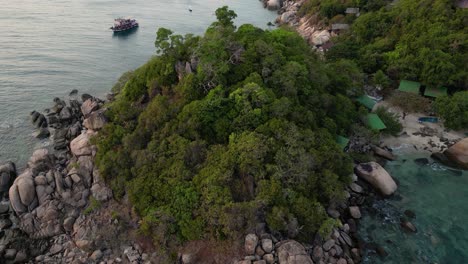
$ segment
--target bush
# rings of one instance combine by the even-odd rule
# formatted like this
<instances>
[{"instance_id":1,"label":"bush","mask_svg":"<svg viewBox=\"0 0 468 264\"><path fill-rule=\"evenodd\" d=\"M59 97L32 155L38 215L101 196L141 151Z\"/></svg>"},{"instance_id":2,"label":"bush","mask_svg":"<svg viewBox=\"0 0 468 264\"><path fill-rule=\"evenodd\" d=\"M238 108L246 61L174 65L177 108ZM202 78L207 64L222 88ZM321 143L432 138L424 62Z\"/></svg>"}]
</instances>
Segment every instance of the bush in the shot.
<instances>
[{"instance_id":1,"label":"bush","mask_svg":"<svg viewBox=\"0 0 468 264\"><path fill-rule=\"evenodd\" d=\"M383 132L391 135L396 136L402 131L402 126L398 119L398 115L394 113L389 112L387 108L383 107L378 107L375 112L381 119L387 128L383 130Z\"/></svg>"},{"instance_id":2,"label":"bush","mask_svg":"<svg viewBox=\"0 0 468 264\"><path fill-rule=\"evenodd\" d=\"M468 91L456 92L453 96L443 96L436 99L435 105L435 109L438 114L444 119L444 123L448 128L455 129L464 129L468 128Z\"/></svg>"}]
</instances>

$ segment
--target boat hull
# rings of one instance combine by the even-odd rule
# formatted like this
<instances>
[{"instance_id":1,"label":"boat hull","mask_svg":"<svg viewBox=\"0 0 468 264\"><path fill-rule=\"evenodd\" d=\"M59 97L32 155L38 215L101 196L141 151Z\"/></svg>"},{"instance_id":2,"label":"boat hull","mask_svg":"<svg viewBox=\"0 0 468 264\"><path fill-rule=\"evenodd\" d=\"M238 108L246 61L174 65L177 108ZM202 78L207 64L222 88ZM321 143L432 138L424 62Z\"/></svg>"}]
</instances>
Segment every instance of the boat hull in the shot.
<instances>
[{"instance_id":1,"label":"boat hull","mask_svg":"<svg viewBox=\"0 0 468 264\"><path fill-rule=\"evenodd\" d=\"M135 29L139 27L138 23L137 25L135 25L131 27L123 29L113 29L112 27L112 29L114 33L127 32Z\"/></svg>"}]
</instances>

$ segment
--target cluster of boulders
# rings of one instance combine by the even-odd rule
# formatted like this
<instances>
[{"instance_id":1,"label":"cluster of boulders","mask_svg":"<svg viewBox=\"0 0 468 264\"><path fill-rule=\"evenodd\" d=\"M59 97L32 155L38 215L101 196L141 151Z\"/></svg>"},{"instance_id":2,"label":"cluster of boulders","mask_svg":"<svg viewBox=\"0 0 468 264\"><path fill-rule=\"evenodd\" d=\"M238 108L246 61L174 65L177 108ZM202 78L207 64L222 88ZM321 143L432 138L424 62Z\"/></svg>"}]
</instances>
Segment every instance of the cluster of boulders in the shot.
<instances>
[{"instance_id":1,"label":"cluster of boulders","mask_svg":"<svg viewBox=\"0 0 468 264\"><path fill-rule=\"evenodd\" d=\"M301 1L287 0L283 1L277 0L263 0L264 6L270 10L278 10L278 16L275 22L280 25L288 25L295 28L300 35L303 36L312 47L321 50L329 43L331 38L337 35L329 27L321 22L318 16L316 15L301 17L298 12L305 1Z\"/></svg>"},{"instance_id":2,"label":"cluster of boulders","mask_svg":"<svg viewBox=\"0 0 468 264\"><path fill-rule=\"evenodd\" d=\"M257 228L256 233L248 234L245 239L245 258L236 264L267 264L271 263L286 264L303 264L312 263L319 264L332 263L345 264L360 263L364 249L371 249L385 257L386 253L383 247L373 244L366 245L359 237L357 233L357 226L362 216L361 208L369 197L377 196L384 197L392 195L397 190L397 184L379 163L375 162L356 164L351 183L345 192L345 201L332 202L327 210L328 215L341 223L326 237L322 238L317 234L313 240L313 245L303 244L289 239L280 241L270 234L263 232L264 228ZM394 154L382 148L373 145L374 153L379 156L391 160L395 159ZM412 223L405 219L401 223L402 229L408 232L416 232L416 229Z\"/></svg>"},{"instance_id":3,"label":"cluster of boulders","mask_svg":"<svg viewBox=\"0 0 468 264\"><path fill-rule=\"evenodd\" d=\"M3 235L0 240L0 259L4 259L7 263L17 263L38 255L36 262L57 263L89 263L89 259L96 261L107 254L96 252L90 254L81 238L87 238L92 241L93 234L89 231L92 227L86 220L82 210L88 205L90 195L96 202L105 202L112 198L112 191L102 182L94 165L94 158L97 148L91 144L90 140L106 123L103 105L103 101L86 94L82 95L82 101L76 100L76 90L70 94L69 106L59 98L54 99L55 106L46 110L44 114L34 111L31 114L32 121L38 130L36 134L43 138L51 135L52 147L35 150L23 172L17 178L15 165L10 162L0 166L0 231Z\"/></svg>"},{"instance_id":4,"label":"cluster of boulders","mask_svg":"<svg viewBox=\"0 0 468 264\"><path fill-rule=\"evenodd\" d=\"M302 244L294 240L287 240L279 241L272 235L266 232L265 233L264 224L259 224L260 228L257 228L256 233L248 234L245 238L244 249L246 255L243 260L237 261L236 264L271 264L275 263L286 264L313 264L313 262L310 255Z\"/></svg>"}]
</instances>

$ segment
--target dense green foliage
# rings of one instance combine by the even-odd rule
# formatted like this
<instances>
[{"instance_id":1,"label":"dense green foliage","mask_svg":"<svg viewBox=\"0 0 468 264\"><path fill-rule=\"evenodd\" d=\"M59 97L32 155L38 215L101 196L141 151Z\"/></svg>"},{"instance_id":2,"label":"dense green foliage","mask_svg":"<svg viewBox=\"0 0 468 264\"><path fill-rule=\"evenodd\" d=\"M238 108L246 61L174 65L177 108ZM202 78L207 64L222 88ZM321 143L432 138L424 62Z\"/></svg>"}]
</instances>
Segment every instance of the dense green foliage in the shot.
<instances>
[{"instance_id":1,"label":"dense green foliage","mask_svg":"<svg viewBox=\"0 0 468 264\"><path fill-rule=\"evenodd\" d=\"M225 7L216 12L218 20L209 27L203 37L173 35L170 30L159 28L155 43L160 55L153 58L133 73L116 100L109 105L108 116L111 122L104 128L97 139L98 145L97 163L103 176L111 185L118 196L127 193L143 220L142 230L153 236L162 248L170 242L212 237L219 238L233 238L260 221L266 221L272 231L305 240L312 239L315 232L326 233L337 223L328 218L324 209L332 199L340 199L352 169L351 161L334 141L337 134L346 135L358 118L356 107L349 97L360 95L362 76L354 63L344 60L338 60L330 64L322 63L298 33L283 29L264 31L251 25L236 28L231 21L236 15Z\"/></svg>"},{"instance_id":2,"label":"dense green foliage","mask_svg":"<svg viewBox=\"0 0 468 264\"><path fill-rule=\"evenodd\" d=\"M449 0L400 0L390 7L384 7L362 14L355 20L349 33L341 36L336 42L335 46L328 52L327 57L332 60L346 58L355 61L365 72L372 74L381 70L394 80L404 79L417 80L430 87L453 86L464 90L468 85L468 71L466 62L468 45L468 29L466 25L468 21L468 10L455 7L455 1Z\"/></svg>"},{"instance_id":3,"label":"dense green foliage","mask_svg":"<svg viewBox=\"0 0 468 264\"><path fill-rule=\"evenodd\" d=\"M435 108L437 112L445 121L445 125L450 128L455 129L468 129L468 91L455 93L453 96L445 96L438 98L435 103Z\"/></svg>"},{"instance_id":4,"label":"dense green foliage","mask_svg":"<svg viewBox=\"0 0 468 264\"><path fill-rule=\"evenodd\" d=\"M394 136L396 136L401 132L403 127L402 126L398 119L398 116L394 113L389 112L385 107L378 107L375 112L380 118L386 126L386 129L383 130L384 133L390 134Z\"/></svg>"}]
</instances>

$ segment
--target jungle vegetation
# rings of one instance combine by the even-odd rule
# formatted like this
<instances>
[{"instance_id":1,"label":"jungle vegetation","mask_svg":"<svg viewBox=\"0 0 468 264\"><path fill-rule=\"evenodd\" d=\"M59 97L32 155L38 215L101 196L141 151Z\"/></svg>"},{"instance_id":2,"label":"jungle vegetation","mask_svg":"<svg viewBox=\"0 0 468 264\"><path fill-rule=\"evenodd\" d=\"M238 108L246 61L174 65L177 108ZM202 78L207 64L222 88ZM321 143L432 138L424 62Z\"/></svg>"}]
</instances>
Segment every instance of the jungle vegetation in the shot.
<instances>
[{"instance_id":1,"label":"jungle vegetation","mask_svg":"<svg viewBox=\"0 0 468 264\"><path fill-rule=\"evenodd\" d=\"M98 148L97 164L103 177L112 187L117 197L128 196L143 220L141 228L144 233L150 235L161 248L188 240L237 238L260 222L265 222L274 234L310 242L316 233L328 234L337 222L327 216L325 209L331 201L339 201L352 173L352 161L335 142L336 135L348 135L359 122L359 110L352 99L362 94L362 73L353 61L342 59L324 63L296 32L287 29L263 30L248 24L237 27L232 22L237 15L226 7L216 10L217 20L208 28L203 36L176 35L169 29L159 28L155 43L158 55L136 70L125 74L112 90L119 94L109 105L107 114L110 121L96 139Z\"/></svg>"}]
</instances>

